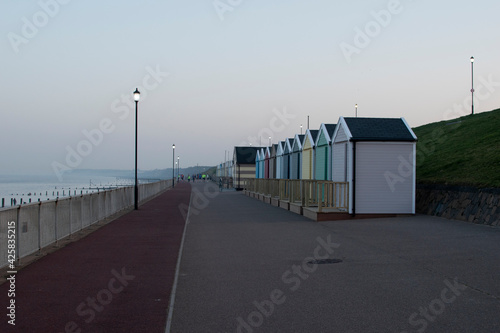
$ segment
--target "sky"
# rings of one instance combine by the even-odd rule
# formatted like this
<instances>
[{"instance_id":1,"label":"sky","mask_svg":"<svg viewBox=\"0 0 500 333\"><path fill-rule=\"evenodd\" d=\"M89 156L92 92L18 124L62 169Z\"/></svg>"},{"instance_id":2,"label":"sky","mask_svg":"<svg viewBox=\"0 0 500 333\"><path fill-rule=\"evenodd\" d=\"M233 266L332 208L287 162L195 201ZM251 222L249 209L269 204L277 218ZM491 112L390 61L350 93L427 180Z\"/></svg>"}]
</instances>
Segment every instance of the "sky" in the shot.
<instances>
[{"instance_id":1,"label":"sky","mask_svg":"<svg viewBox=\"0 0 500 333\"><path fill-rule=\"evenodd\" d=\"M62 176L71 169L134 169L135 109L132 94L137 87L141 93L138 109L138 168L142 170L172 168L173 145L181 167L218 164L238 145L266 145L280 141L306 130L308 115L310 129L318 129L321 123L336 123L340 116L354 116L356 103L359 117L404 117L412 127L470 114L472 77L470 57L474 56L474 104L476 113L500 108L500 46L498 42L500 1L360 0L347 1L327 0L187 0L99 1L53 0L23 1L5 0L0 11L0 89L2 93L0 132L1 147L0 174L41 173Z\"/></svg>"}]
</instances>

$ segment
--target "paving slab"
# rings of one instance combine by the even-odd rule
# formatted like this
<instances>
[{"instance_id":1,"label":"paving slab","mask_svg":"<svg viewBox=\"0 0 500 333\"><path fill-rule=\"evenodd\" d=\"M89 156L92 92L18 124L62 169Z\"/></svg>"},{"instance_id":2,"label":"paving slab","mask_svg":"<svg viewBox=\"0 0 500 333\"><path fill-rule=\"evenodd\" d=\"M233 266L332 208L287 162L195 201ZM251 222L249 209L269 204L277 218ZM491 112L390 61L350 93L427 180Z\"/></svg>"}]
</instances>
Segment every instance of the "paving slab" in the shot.
<instances>
[{"instance_id":1,"label":"paving slab","mask_svg":"<svg viewBox=\"0 0 500 333\"><path fill-rule=\"evenodd\" d=\"M212 192L203 184L195 184L193 191L198 197L198 207L191 212L186 230L172 319L171 332L500 332L500 228L490 227L422 215L403 217L323 222L319 223L248 197L240 192ZM329 259L336 259L337 263L322 263Z\"/></svg>"}]
</instances>

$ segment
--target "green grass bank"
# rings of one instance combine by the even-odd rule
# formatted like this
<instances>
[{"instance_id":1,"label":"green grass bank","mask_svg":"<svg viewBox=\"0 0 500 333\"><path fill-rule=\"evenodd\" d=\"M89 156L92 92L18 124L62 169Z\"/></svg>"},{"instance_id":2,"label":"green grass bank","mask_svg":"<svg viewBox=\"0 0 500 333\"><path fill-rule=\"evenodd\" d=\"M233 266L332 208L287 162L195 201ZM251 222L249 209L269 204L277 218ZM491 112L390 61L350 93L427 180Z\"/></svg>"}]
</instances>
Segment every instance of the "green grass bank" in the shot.
<instances>
[{"instance_id":1,"label":"green grass bank","mask_svg":"<svg viewBox=\"0 0 500 333\"><path fill-rule=\"evenodd\" d=\"M418 138L417 149L417 183L430 184L436 184L500 188L500 109L466 116L451 120L427 124L413 129Z\"/></svg>"}]
</instances>

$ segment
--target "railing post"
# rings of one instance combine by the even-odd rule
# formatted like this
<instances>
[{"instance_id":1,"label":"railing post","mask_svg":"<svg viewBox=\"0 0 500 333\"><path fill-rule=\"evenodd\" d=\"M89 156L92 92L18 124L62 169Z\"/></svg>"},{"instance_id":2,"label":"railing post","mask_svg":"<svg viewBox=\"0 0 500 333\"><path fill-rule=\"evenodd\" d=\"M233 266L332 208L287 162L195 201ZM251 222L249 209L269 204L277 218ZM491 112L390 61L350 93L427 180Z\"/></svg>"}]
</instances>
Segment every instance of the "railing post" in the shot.
<instances>
[{"instance_id":1,"label":"railing post","mask_svg":"<svg viewBox=\"0 0 500 333\"><path fill-rule=\"evenodd\" d=\"M321 212L322 212L322 198L320 197L321 193L320 194L321 188L321 182L318 182L317 191L318 208L318 211Z\"/></svg>"},{"instance_id":2,"label":"railing post","mask_svg":"<svg viewBox=\"0 0 500 333\"><path fill-rule=\"evenodd\" d=\"M39 202L38 205L38 251L40 251L42 246L41 243L41 208L41 202Z\"/></svg>"},{"instance_id":3,"label":"railing post","mask_svg":"<svg viewBox=\"0 0 500 333\"><path fill-rule=\"evenodd\" d=\"M20 263L20 250L21 246L20 227L20 213L21 205L19 205L17 209L17 218L15 226L16 239L15 254L17 260L18 266Z\"/></svg>"},{"instance_id":4,"label":"railing post","mask_svg":"<svg viewBox=\"0 0 500 333\"><path fill-rule=\"evenodd\" d=\"M72 231L72 202L71 197L68 198L69 202L69 235L71 239Z\"/></svg>"},{"instance_id":5,"label":"railing post","mask_svg":"<svg viewBox=\"0 0 500 333\"><path fill-rule=\"evenodd\" d=\"M55 221L54 225L55 243L57 246L59 238L58 237L57 233L58 213L58 200L56 200L55 203L54 219Z\"/></svg>"},{"instance_id":6,"label":"railing post","mask_svg":"<svg viewBox=\"0 0 500 333\"><path fill-rule=\"evenodd\" d=\"M300 190L301 198L300 197L301 205L304 206L305 204L305 182L304 180L300 180L299 182L300 186Z\"/></svg>"}]
</instances>

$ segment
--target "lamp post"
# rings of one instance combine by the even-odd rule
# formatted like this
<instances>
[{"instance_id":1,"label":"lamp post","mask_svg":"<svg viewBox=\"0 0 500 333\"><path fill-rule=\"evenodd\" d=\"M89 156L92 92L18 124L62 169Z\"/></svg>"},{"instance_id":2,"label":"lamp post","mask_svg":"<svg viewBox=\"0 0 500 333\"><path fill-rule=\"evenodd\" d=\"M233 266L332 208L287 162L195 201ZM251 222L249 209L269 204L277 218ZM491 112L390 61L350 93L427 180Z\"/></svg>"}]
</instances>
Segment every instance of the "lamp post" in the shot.
<instances>
[{"instance_id":1,"label":"lamp post","mask_svg":"<svg viewBox=\"0 0 500 333\"><path fill-rule=\"evenodd\" d=\"M137 210L138 208L138 189L137 168L137 137L138 127L138 103L140 99L140 93L137 88L136 89L133 94L133 96L135 103L135 176L134 197L134 209Z\"/></svg>"},{"instance_id":2,"label":"lamp post","mask_svg":"<svg viewBox=\"0 0 500 333\"><path fill-rule=\"evenodd\" d=\"M174 165L175 159L175 144L172 145L173 151L173 159L172 164L173 162L172 178L173 184L172 182L172 187L175 187L175 169Z\"/></svg>"},{"instance_id":3,"label":"lamp post","mask_svg":"<svg viewBox=\"0 0 500 333\"><path fill-rule=\"evenodd\" d=\"M180 159L179 155L177 159L178 161L177 160L178 173L179 178L180 176Z\"/></svg>"},{"instance_id":4,"label":"lamp post","mask_svg":"<svg viewBox=\"0 0 500 333\"><path fill-rule=\"evenodd\" d=\"M474 87L473 82L474 84L473 77L473 69L474 57L471 56L470 58L471 66L471 92L472 96L471 107L471 113L473 116L474 112Z\"/></svg>"},{"instance_id":5,"label":"lamp post","mask_svg":"<svg viewBox=\"0 0 500 333\"><path fill-rule=\"evenodd\" d=\"M357 119L357 114L358 104L355 104L355 116Z\"/></svg>"},{"instance_id":6,"label":"lamp post","mask_svg":"<svg viewBox=\"0 0 500 333\"><path fill-rule=\"evenodd\" d=\"M302 134L302 129L303 127L301 123L300 127L301 131L301 136Z\"/></svg>"}]
</instances>

